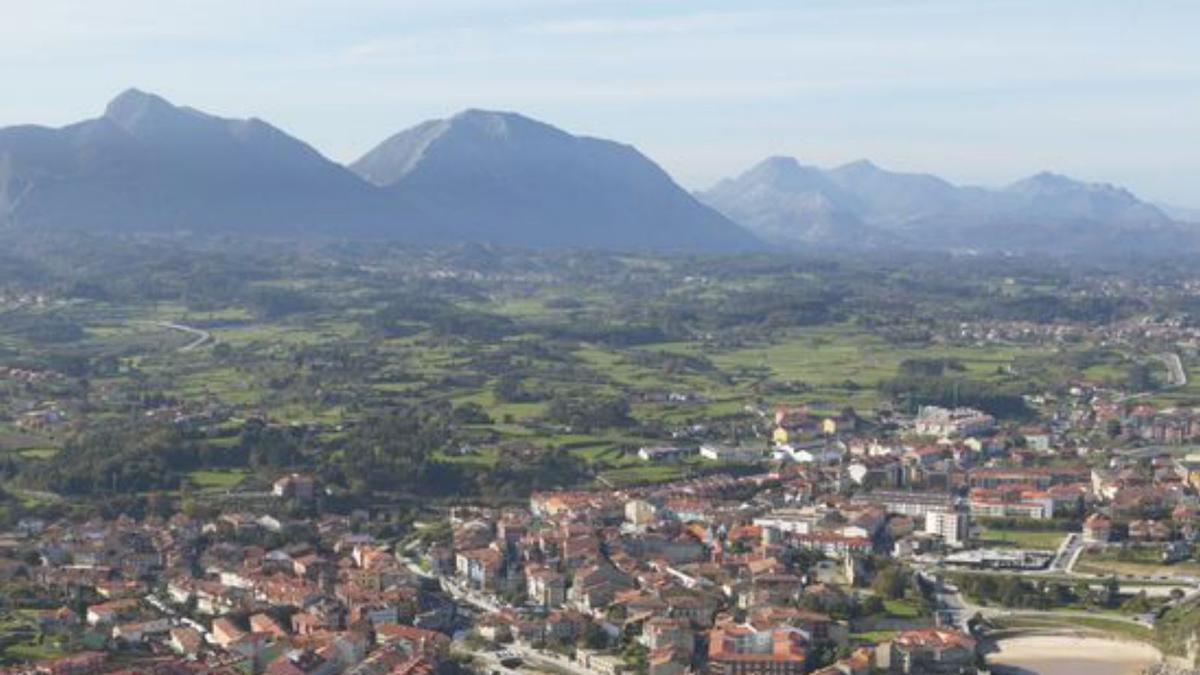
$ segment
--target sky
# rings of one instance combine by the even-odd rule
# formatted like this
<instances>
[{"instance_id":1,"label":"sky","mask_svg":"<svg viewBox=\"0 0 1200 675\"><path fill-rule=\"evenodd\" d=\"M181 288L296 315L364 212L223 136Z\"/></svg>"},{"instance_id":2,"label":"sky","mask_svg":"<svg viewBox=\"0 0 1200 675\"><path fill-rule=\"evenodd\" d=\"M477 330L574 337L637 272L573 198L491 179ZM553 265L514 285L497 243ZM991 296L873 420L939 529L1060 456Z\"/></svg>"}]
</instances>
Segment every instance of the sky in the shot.
<instances>
[{"instance_id":1,"label":"sky","mask_svg":"<svg viewBox=\"0 0 1200 675\"><path fill-rule=\"evenodd\" d=\"M352 0L0 0L0 125L35 123L57 126L97 115L114 95L132 85L214 114L266 119L339 161L351 161L391 134L419 122L470 107L517 111L571 131L634 144L690 189L702 189L769 156L786 154L822 167L867 158L886 168L935 173L955 182L999 186L1044 169L1126 186L1146 198L1200 209L1200 2L1191 0Z\"/></svg>"}]
</instances>

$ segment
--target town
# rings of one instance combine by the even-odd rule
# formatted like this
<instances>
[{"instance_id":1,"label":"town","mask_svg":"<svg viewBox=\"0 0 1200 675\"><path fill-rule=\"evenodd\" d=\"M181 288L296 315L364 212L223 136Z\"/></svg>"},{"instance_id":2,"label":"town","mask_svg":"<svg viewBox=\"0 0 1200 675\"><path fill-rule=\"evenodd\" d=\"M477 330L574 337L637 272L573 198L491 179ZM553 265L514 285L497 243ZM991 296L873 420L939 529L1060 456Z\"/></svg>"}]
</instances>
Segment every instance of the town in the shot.
<instances>
[{"instance_id":1,"label":"town","mask_svg":"<svg viewBox=\"0 0 1200 675\"><path fill-rule=\"evenodd\" d=\"M849 411L825 417L799 405L780 405L770 418L772 445L644 447L637 454L644 463L677 463L694 454L739 470L638 488L534 492L522 507L451 506L403 539L376 536L371 513L320 514L324 488L312 475L284 474L251 506L206 518L186 514L72 522L23 518L0 543L9 612L6 639L64 651L64 656L5 672L92 673L119 667L157 673L434 673L450 668L502 671L515 667L583 675L773 674L974 673L985 661L989 633L1024 621L1109 623L1113 629L1149 633L1166 610L1200 594L1200 566L1191 560L1200 534L1200 458L1152 446L1109 453L1098 463L1091 451L1064 443L1079 423L1105 430L1116 419L1132 438L1154 438L1155 415L1138 406L1099 401L1071 424L1007 428L979 409L924 407L912 419L890 419L891 433Z\"/></svg>"}]
</instances>

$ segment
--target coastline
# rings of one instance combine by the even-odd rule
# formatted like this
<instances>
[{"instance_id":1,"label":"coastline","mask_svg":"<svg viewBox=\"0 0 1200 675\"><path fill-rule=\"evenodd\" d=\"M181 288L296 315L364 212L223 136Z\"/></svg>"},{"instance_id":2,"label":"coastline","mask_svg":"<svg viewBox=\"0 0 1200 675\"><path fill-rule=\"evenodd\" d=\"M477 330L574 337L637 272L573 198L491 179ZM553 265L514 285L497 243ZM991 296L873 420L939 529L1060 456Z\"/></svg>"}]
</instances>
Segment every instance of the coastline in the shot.
<instances>
[{"instance_id":1,"label":"coastline","mask_svg":"<svg viewBox=\"0 0 1200 675\"><path fill-rule=\"evenodd\" d=\"M1139 675L1163 660L1163 654L1151 644L1121 638L1094 631L1078 630L1044 631L1038 630L997 637L994 642L994 651L987 655L987 661L996 674L1027 675L1068 675L1085 672L1089 675Z\"/></svg>"}]
</instances>

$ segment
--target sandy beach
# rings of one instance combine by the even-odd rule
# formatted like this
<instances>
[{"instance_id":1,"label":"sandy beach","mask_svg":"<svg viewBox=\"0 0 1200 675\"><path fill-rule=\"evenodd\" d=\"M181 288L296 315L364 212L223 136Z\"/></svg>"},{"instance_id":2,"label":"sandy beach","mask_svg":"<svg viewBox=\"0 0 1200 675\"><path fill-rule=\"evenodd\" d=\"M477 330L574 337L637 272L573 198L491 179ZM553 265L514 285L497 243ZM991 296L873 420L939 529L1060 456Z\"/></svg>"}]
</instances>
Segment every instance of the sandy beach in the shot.
<instances>
[{"instance_id":1,"label":"sandy beach","mask_svg":"<svg viewBox=\"0 0 1200 675\"><path fill-rule=\"evenodd\" d=\"M1160 657L1159 651L1148 644L1120 641L1098 637L1087 637L1071 635L1033 635L1003 639L997 643L998 651L988 656L988 663L1009 668L995 672L1046 675L1137 675L1146 667L1157 662Z\"/></svg>"}]
</instances>

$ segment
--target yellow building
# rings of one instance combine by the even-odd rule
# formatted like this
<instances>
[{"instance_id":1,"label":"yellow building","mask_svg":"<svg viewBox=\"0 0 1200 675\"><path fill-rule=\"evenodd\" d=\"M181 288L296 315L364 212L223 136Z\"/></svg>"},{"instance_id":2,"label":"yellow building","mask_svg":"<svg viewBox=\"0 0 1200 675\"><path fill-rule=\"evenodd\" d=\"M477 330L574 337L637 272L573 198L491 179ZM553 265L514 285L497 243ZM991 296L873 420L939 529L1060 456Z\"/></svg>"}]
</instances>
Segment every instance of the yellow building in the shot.
<instances>
[{"instance_id":1,"label":"yellow building","mask_svg":"<svg viewBox=\"0 0 1200 675\"><path fill-rule=\"evenodd\" d=\"M1182 465L1185 469L1187 474L1186 481L1188 485L1194 489L1200 490L1200 453L1191 453L1183 460Z\"/></svg>"},{"instance_id":2,"label":"yellow building","mask_svg":"<svg viewBox=\"0 0 1200 675\"><path fill-rule=\"evenodd\" d=\"M788 430L782 427L777 427L773 433L772 439L775 444L788 444L790 437L790 435Z\"/></svg>"}]
</instances>

